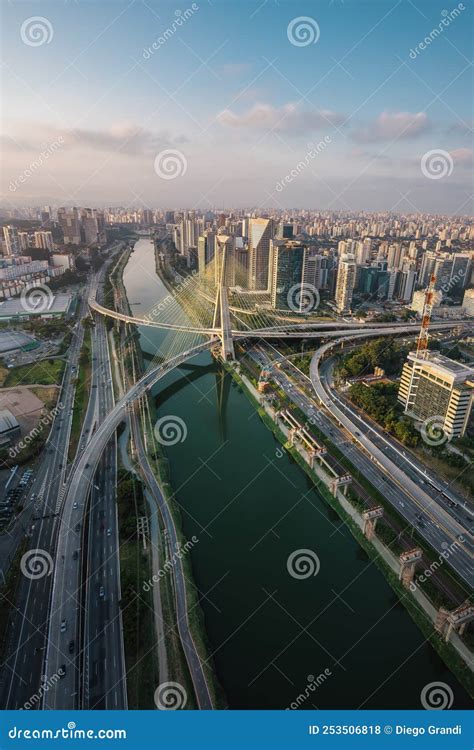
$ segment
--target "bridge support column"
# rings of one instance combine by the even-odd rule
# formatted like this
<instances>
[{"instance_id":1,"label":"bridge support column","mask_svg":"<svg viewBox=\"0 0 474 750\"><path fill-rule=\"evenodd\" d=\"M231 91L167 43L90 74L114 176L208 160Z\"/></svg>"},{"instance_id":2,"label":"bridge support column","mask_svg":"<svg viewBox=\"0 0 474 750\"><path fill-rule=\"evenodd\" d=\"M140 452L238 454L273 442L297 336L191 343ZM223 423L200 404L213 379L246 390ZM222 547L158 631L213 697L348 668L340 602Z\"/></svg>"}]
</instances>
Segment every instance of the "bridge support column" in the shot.
<instances>
[{"instance_id":1,"label":"bridge support column","mask_svg":"<svg viewBox=\"0 0 474 750\"><path fill-rule=\"evenodd\" d=\"M422 557L421 549L415 548L414 549L404 552L399 555L400 567L399 580L401 580L404 587L409 589L414 577L414 575L416 564Z\"/></svg>"},{"instance_id":2,"label":"bridge support column","mask_svg":"<svg viewBox=\"0 0 474 750\"><path fill-rule=\"evenodd\" d=\"M370 540L374 537L377 519L383 516L383 509L381 505L363 512L362 516L364 521L363 532L367 539Z\"/></svg>"}]
</instances>

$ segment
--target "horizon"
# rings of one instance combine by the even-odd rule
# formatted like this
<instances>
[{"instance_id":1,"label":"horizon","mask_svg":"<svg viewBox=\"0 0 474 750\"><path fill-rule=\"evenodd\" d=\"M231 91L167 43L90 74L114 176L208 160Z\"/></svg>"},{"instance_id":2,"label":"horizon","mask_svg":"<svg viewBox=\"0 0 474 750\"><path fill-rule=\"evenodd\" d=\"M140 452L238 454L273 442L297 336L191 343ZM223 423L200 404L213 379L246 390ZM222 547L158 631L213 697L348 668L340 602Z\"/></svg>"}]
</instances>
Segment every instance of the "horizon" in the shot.
<instances>
[{"instance_id":1,"label":"horizon","mask_svg":"<svg viewBox=\"0 0 474 750\"><path fill-rule=\"evenodd\" d=\"M169 2L110 1L68 4L28 2L3 6L4 82L5 109L2 128L3 162L1 207L6 210L42 204L105 206L188 206L205 211L219 203L241 210L253 204L259 211L292 210L472 216L472 106L468 97L471 5L461 2L446 10L441 1L410 3L399 0L360 3L264 2L249 0L240 4L218 1L189 4L180 12Z\"/></svg>"}]
</instances>

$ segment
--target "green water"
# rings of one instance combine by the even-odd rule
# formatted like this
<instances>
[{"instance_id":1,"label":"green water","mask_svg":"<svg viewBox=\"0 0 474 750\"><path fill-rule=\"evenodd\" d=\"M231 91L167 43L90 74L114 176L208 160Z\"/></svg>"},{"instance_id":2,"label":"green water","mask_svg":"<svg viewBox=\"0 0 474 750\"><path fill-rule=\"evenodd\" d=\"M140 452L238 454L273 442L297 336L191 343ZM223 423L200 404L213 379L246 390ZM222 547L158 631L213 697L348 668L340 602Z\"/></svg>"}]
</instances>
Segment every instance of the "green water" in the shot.
<instances>
[{"instance_id":1,"label":"green water","mask_svg":"<svg viewBox=\"0 0 474 750\"><path fill-rule=\"evenodd\" d=\"M200 593L213 663L231 709L284 709L304 694L310 677L326 673L320 685L300 704L302 708L420 708L420 692L426 684L437 680L448 684L454 693L454 708L467 707L468 696L425 640L382 576L366 556L335 513L325 503L301 469L284 455L248 400L208 354L200 355L160 382L154 392L160 417L173 414L184 420L188 431L185 441L166 449L173 483L181 509L185 536L200 538L191 553L194 578ZM137 314L142 314L168 292L155 274L153 246L147 239L138 242L123 275L128 296ZM319 574L303 579L292 578L287 569L288 555L299 549L310 549L320 560ZM165 334L156 329L141 329L141 346L146 356L156 354Z\"/></svg>"}]
</instances>

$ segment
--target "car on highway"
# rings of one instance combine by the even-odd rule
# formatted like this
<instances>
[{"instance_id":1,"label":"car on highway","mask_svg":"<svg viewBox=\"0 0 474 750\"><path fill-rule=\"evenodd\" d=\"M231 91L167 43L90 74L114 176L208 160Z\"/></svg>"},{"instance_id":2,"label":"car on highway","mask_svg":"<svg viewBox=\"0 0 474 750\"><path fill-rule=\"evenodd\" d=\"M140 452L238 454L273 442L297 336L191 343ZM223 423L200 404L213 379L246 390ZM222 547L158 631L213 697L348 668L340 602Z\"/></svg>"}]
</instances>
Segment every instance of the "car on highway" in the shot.
<instances>
[{"instance_id":1,"label":"car on highway","mask_svg":"<svg viewBox=\"0 0 474 750\"><path fill-rule=\"evenodd\" d=\"M73 639L69 642L68 649L68 650L70 654L74 653L75 647L75 642Z\"/></svg>"},{"instance_id":2,"label":"car on highway","mask_svg":"<svg viewBox=\"0 0 474 750\"><path fill-rule=\"evenodd\" d=\"M77 509L78 505L77 501L74 501L73 504L73 509Z\"/></svg>"},{"instance_id":3,"label":"car on highway","mask_svg":"<svg viewBox=\"0 0 474 750\"><path fill-rule=\"evenodd\" d=\"M102 586L100 586L99 591L99 596L100 598L104 598L105 594L104 587Z\"/></svg>"},{"instance_id":4,"label":"car on highway","mask_svg":"<svg viewBox=\"0 0 474 750\"><path fill-rule=\"evenodd\" d=\"M110 527L109 529L108 527L107 532L107 536L110 537L112 532Z\"/></svg>"},{"instance_id":5,"label":"car on highway","mask_svg":"<svg viewBox=\"0 0 474 750\"><path fill-rule=\"evenodd\" d=\"M61 622L60 628L60 632L63 633L66 631L67 627L67 623L66 619L63 619Z\"/></svg>"}]
</instances>

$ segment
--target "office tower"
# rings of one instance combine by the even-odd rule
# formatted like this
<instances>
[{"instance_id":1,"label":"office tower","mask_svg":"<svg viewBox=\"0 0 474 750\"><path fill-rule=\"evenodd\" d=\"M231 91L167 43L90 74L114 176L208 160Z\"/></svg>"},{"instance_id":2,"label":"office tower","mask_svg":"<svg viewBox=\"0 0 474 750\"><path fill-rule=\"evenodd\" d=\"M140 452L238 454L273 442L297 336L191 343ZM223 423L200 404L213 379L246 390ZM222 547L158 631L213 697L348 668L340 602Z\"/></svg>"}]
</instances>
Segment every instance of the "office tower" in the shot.
<instances>
[{"instance_id":1,"label":"office tower","mask_svg":"<svg viewBox=\"0 0 474 750\"><path fill-rule=\"evenodd\" d=\"M154 222L153 211L147 208L146 208L144 209L143 210L143 223L145 226L149 226L153 224Z\"/></svg>"},{"instance_id":2,"label":"office tower","mask_svg":"<svg viewBox=\"0 0 474 750\"><path fill-rule=\"evenodd\" d=\"M356 264L353 254L344 254L340 259L337 274L337 279L335 295L336 307L339 312L343 313L350 310L355 283L356 275Z\"/></svg>"},{"instance_id":3,"label":"office tower","mask_svg":"<svg viewBox=\"0 0 474 750\"><path fill-rule=\"evenodd\" d=\"M303 275L303 283L312 287L318 290L327 288L328 279L328 258L309 249L306 254Z\"/></svg>"},{"instance_id":4,"label":"office tower","mask_svg":"<svg viewBox=\"0 0 474 750\"><path fill-rule=\"evenodd\" d=\"M307 303L302 292L303 274L306 256L306 247L299 242L288 240L271 240L271 304L274 309L291 309L297 312L301 312L305 310Z\"/></svg>"},{"instance_id":5,"label":"office tower","mask_svg":"<svg viewBox=\"0 0 474 750\"><path fill-rule=\"evenodd\" d=\"M58 222L62 230L64 239L64 244L80 244L82 240L81 235L81 221L79 211L77 208L68 209L63 207L58 209Z\"/></svg>"},{"instance_id":6,"label":"office tower","mask_svg":"<svg viewBox=\"0 0 474 750\"><path fill-rule=\"evenodd\" d=\"M82 210L82 227L84 240L87 245L95 245L98 241L99 228L96 213L93 209L87 208Z\"/></svg>"},{"instance_id":7,"label":"office tower","mask_svg":"<svg viewBox=\"0 0 474 750\"><path fill-rule=\"evenodd\" d=\"M5 243L6 245L6 252L7 256L16 256L21 254L21 248L17 228L10 225L6 225L3 229Z\"/></svg>"},{"instance_id":8,"label":"office tower","mask_svg":"<svg viewBox=\"0 0 474 750\"><path fill-rule=\"evenodd\" d=\"M427 351L421 356L414 352L410 352L407 360L403 367L398 396L398 400L403 404L405 412L419 420L424 421L434 417L441 417L443 432L452 437L462 437L466 431L474 395L474 368L454 361L436 352Z\"/></svg>"},{"instance_id":9,"label":"office tower","mask_svg":"<svg viewBox=\"0 0 474 750\"><path fill-rule=\"evenodd\" d=\"M471 271L471 255L468 253L454 253L452 256L452 265L449 283L449 289L445 292L451 296L460 295L463 289L468 285Z\"/></svg>"},{"instance_id":10,"label":"office tower","mask_svg":"<svg viewBox=\"0 0 474 750\"><path fill-rule=\"evenodd\" d=\"M279 239L293 239L294 234L293 231L293 224L279 223L277 228L276 237Z\"/></svg>"},{"instance_id":11,"label":"office tower","mask_svg":"<svg viewBox=\"0 0 474 750\"><path fill-rule=\"evenodd\" d=\"M206 230L203 234L199 236L197 248L198 248L198 269L200 274L204 274L207 265L213 260L215 253L215 240L216 236L215 233L210 230Z\"/></svg>"},{"instance_id":12,"label":"office tower","mask_svg":"<svg viewBox=\"0 0 474 750\"><path fill-rule=\"evenodd\" d=\"M394 293L394 296L402 302L409 303L412 301L417 276L416 271L413 267L405 266L398 275Z\"/></svg>"},{"instance_id":13,"label":"office tower","mask_svg":"<svg viewBox=\"0 0 474 750\"><path fill-rule=\"evenodd\" d=\"M165 223L168 224L174 224L175 222L175 215L174 211L166 211L165 214Z\"/></svg>"},{"instance_id":14,"label":"office tower","mask_svg":"<svg viewBox=\"0 0 474 750\"><path fill-rule=\"evenodd\" d=\"M249 289L254 290L267 290L269 287L269 268L270 242L273 238L274 227L272 219L252 218L249 222Z\"/></svg>"}]
</instances>

